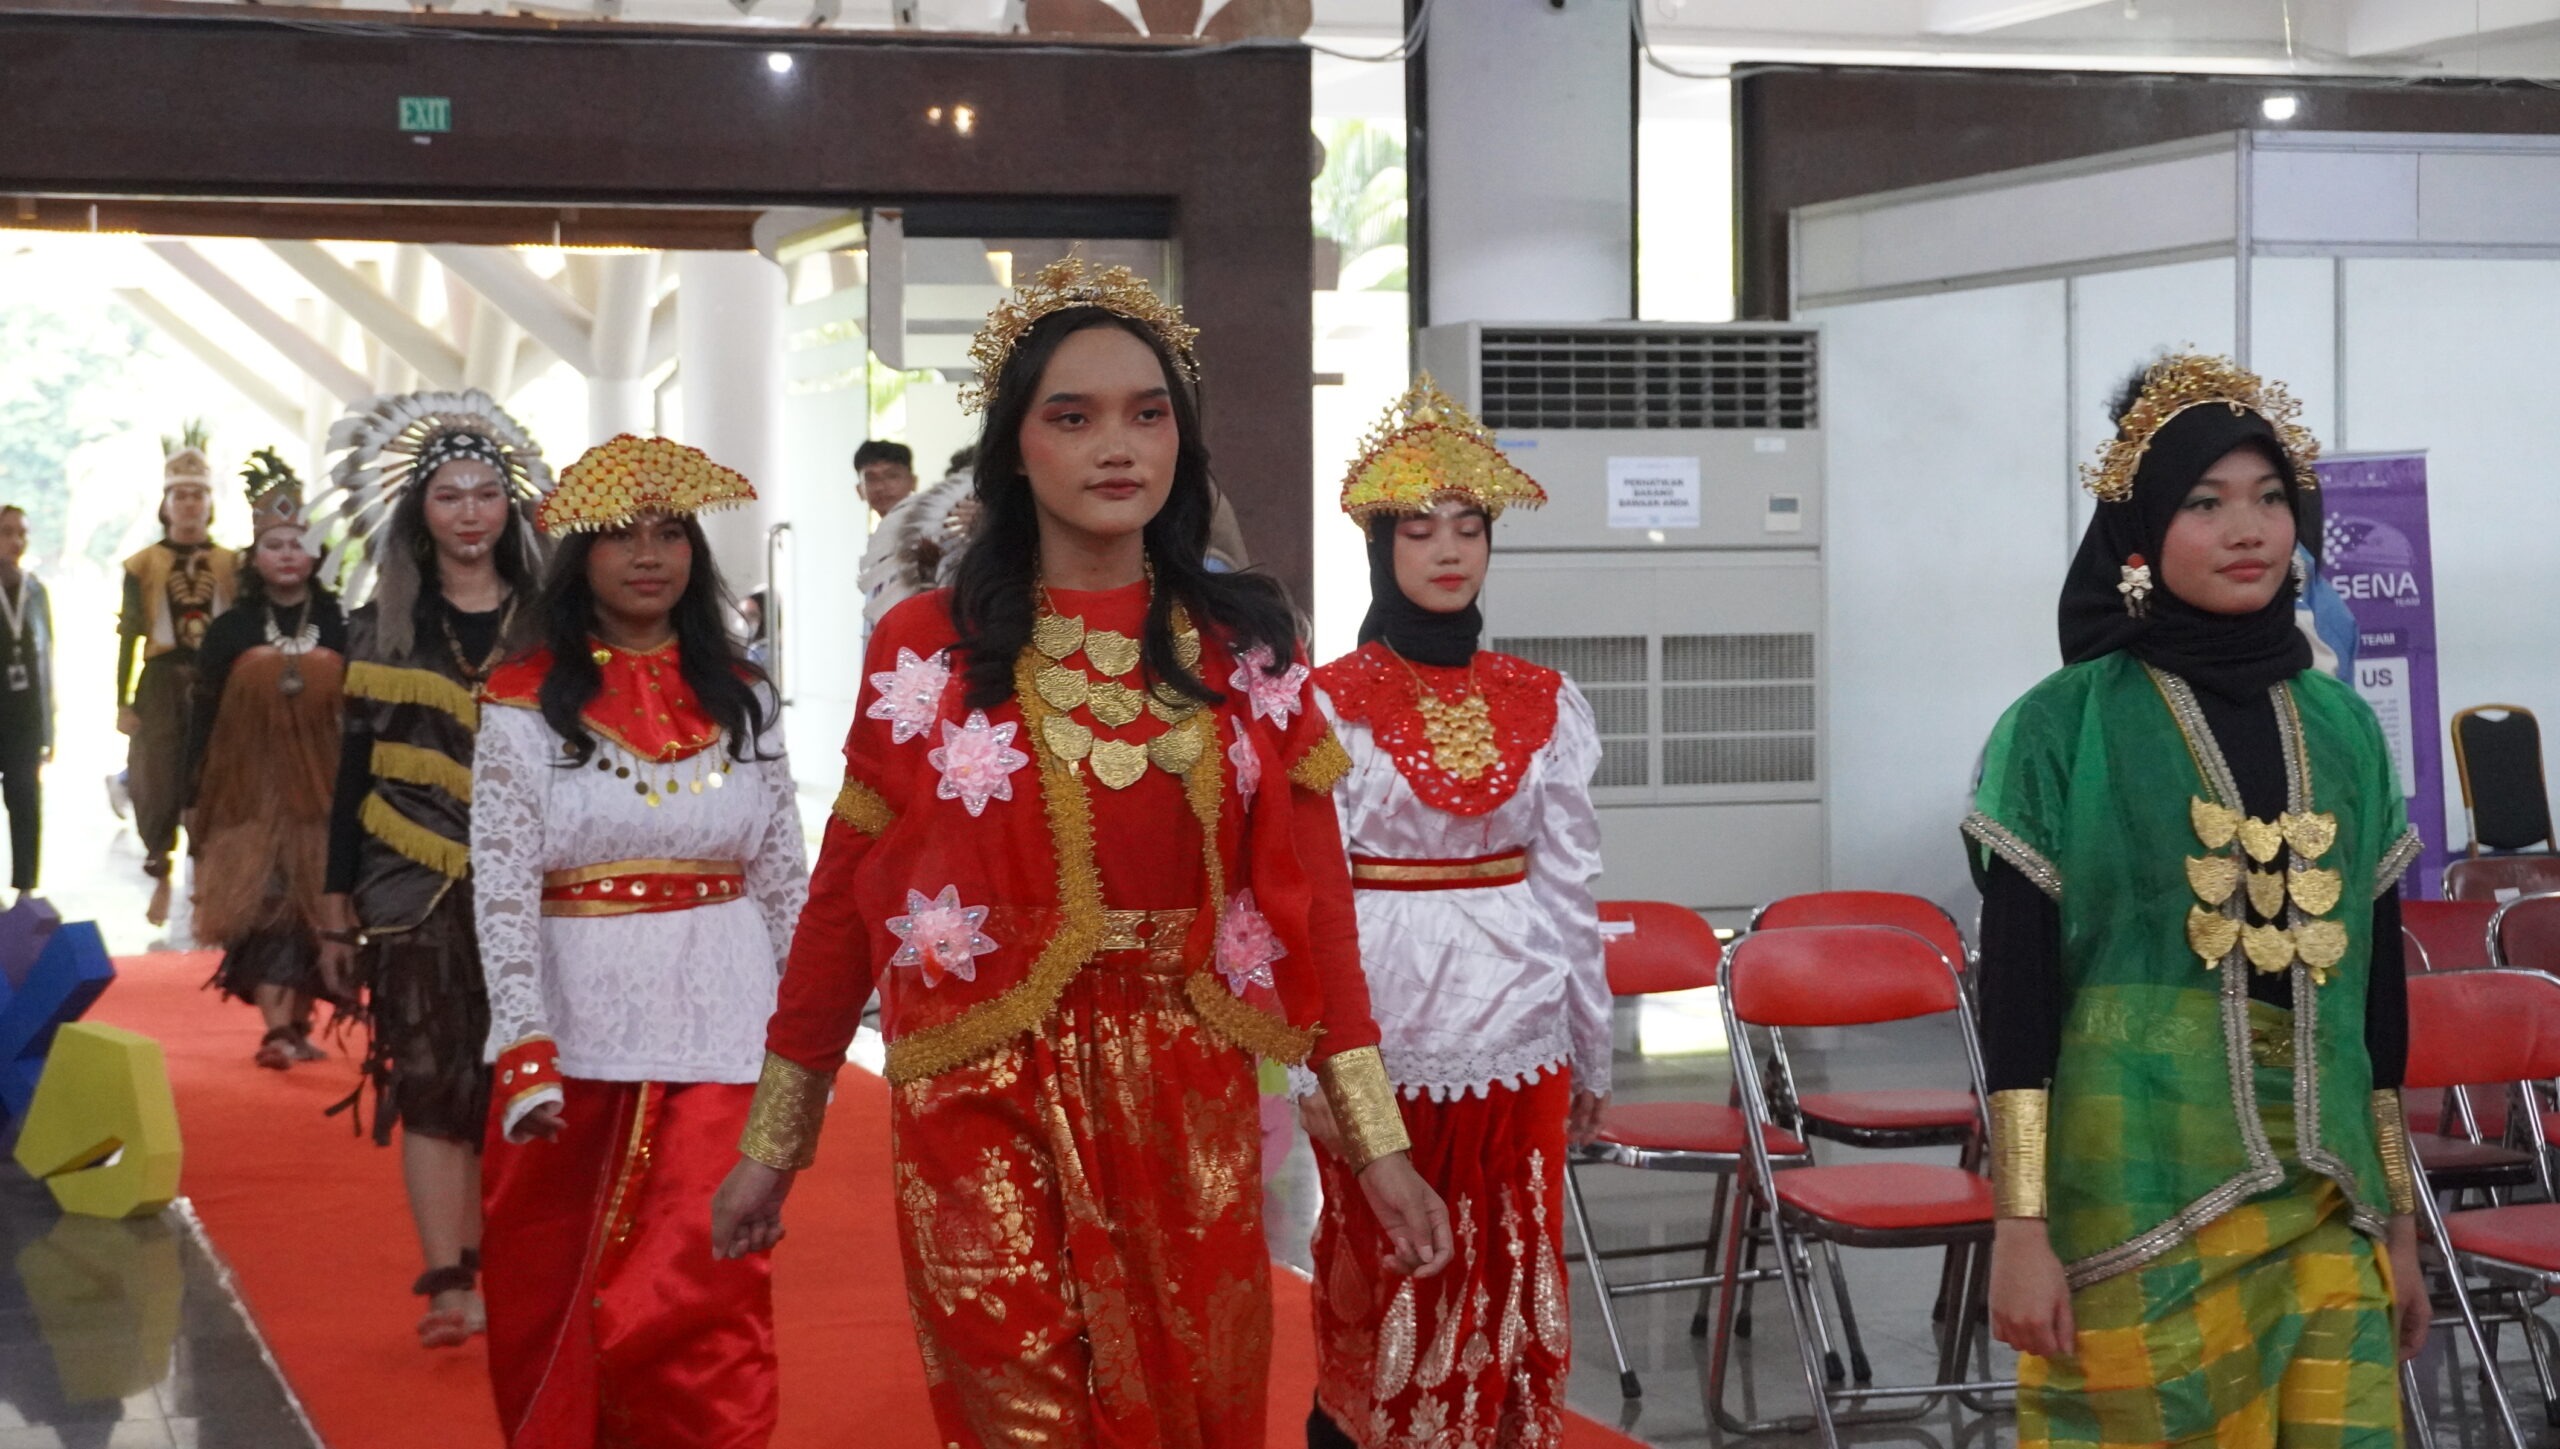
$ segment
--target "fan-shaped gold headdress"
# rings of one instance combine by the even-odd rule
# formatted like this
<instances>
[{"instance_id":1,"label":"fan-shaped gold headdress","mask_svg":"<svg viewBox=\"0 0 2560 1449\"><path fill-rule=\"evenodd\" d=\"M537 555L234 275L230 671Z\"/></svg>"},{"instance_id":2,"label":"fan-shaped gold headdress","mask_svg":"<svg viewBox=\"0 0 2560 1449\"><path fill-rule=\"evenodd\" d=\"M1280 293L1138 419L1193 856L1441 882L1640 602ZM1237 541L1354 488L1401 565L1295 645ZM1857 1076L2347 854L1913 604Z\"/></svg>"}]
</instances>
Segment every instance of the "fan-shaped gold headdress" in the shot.
<instances>
[{"instance_id":1,"label":"fan-shaped gold headdress","mask_svg":"<svg viewBox=\"0 0 2560 1449\"><path fill-rule=\"evenodd\" d=\"M1426 371L1378 421L1346 477L1340 502L1344 512L1361 523L1378 513L1423 513L1445 499L1464 499L1497 518L1508 505L1532 510L1548 500L1545 491L1501 452L1488 429L1440 389Z\"/></svg>"},{"instance_id":2,"label":"fan-shaped gold headdress","mask_svg":"<svg viewBox=\"0 0 2560 1449\"><path fill-rule=\"evenodd\" d=\"M972 343L969 354L978 371L975 382L963 389L960 400L966 411L981 411L991 402L1002 368L1028 331L1047 315L1078 307L1097 307L1144 325L1173 357L1185 380L1197 383L1199 374L1193 347L1199 330L1184 323L1181 308L1165 301L1124 265L1089 273L1082 257L1071 255L1043 266L1028 284L993 309Z\"/></svg>"},{"instance_id":3,"label":"fan-shaped gold headdress","mask_svg":"<svg viewBox=\"0 0 2560 1449\"><path fill-rule=\"evenodd\" d=\"M2132 408L2119 419L2119 435L2102 446L2097 463L2082 466L2082 484L2101 501L2118 502L2131 497L2140 463L2158 432L2172 419L2191 408L2219 403L2237 412L2255 412L2273 427L2292 464L2298 489L2317 490L2318 480L2312 465L2321 450L2315 437L2297 421L2301 406L2280 383L2267 380L2224 357L2181 352L2163 358L2146 370L2143 386Z\"/></svg>"},{"instance_id":4,"label":"fan-shaped gold headdress","mask_svg":"<svg viewBox=\"0 0 2560 1449\"><path fill-rule=\"evenodd\" d=\"M679 516L746 503L757 496L745 476L718 463L700 450L662 437L643 438L626 432L595 446L561 472L557 489L544 499L536 514L536 526L556 538L571 532L620 528L648 515Z\"/></svg>"}]
</instances>

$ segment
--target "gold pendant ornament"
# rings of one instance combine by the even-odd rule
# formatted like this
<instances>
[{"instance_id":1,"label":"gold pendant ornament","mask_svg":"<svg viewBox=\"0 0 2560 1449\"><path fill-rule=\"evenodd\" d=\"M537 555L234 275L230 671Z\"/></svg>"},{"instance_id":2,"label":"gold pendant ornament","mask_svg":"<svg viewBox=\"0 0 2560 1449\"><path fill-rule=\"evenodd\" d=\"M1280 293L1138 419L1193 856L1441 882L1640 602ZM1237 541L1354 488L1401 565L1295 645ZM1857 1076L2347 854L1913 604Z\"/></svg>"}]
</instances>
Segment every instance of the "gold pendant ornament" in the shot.
<instances>
[{"instance_id":1,"label":"gold pendant ornament","mask_svg":"<svg viewBox=\"0 0 2560 1449\"><path fill-rule=\"evenodd\" d=\"M2208 850L2222 850L2234 840L2241 818L2239 811L2191 796L2190 810L2191 824L2198 839Z\"/></svg>"},{"instance_id":2,"label":"gold pendant ornament","mask_svg":"<svg viewBox=\"0 0 2560 1449\"><path fill-rule=\"evenodd\" d=\"M1094 751L1096 741L1092 730L1075 720L1062 714L1052 716L1043 722L1043 736L1052 754L1060 760L1071 764L1082 761Z\"/></svg>"},{"instance_id":3,"label":"gold pendant ornament","mask_svg":"<svg viewBox=\"0 0 2560 1449\"><path fill-rule=\"evenodd\" d=\"M2257 915L2269 921L2280 921L2286 895L2286 877L2278 872L2252 870L2247 873L2248 898Z\"/></svg>"},{"instance_id":4,"label":"gold pendant ornament","mask_svg":"<svg viewBox=\"0 0 2560 1449\"><path fill-rule=\"evenodd\" d=\"M1086 629L1082 648L1086 657L1101 674L1114 678L1130 673L1139 664L1142 648L1140 640L1113 631Z\"/></svg>"},{"instance_id":5,"label":"gold pendant ornament","mask_svg":"<svg viewBox=\"0 0 2560 1449\"><path fill-rule=\"evenodd\" d=\"M1436 766L1462 780L1475 780L1502 759L1495 740L1488 702L1481 693L1471 693L1453 704L1423 689L1418 692L1416 705L1423 721L1426 740L1432 745Z\"/></svg>"},{"instance_id":6,"label":"gold pendant ornament","mask_svg":"<svg viewBox=\"0 0 2560 1449\"><path fill-rule=\"evenodd\" d=\"M1144 697L1138 691L1114 682L1104 682L1090 686L1086 703L1097 721L1105 727L1116 729L1124 728L1135 721L1145 710Z\"/></svg>"},{"instance_id":7,"label":"gold pendant ornament","mask_svg":"<svg viewBox=\"0 0 2560 1449\"><path fill-rule=\"evenodd\" d=\"M2316 985L2326 985L2329 972L2346 954L2349 942L2345 926L2333 921L2311 921L2295 926L2291 934L2291 943L2311 973Z\"/></svg>"},{"instance_id":8,"label":"gold pendant ornament","mask_svg":"<svg viewBox=\"0 0 2560 1449\"><path fill-rule=\"evenodd\" d=\"M1149 758L1146 749L1130 742L1110 739L1094 739L1091 744L1089 764L1095 777L1112 790L1126 790L1145 774Z\"/></svg>"},{"instance_id":9,"label":"gold pendant ornament","mask_svg":"<svg viewBox=\"0 0 2560 1449\"><path fill-rule=\"evenodd\" d=\"M1035 622L1032 636L1035 647L1045 656L1054 661L1062 661L1079 650L1083 645L1086 628L1082 619L1043 611Z\"/></svg>"},{"instance_id":10,"label":"gold pendant ornament","mask_svg":"<svg viewBox=\"0 0 2560 1449\"><path fill-rule=\"evenodd\" d=\"M2283 833L2277 823L2243 817L2238 823L2237 832L2242 846L2250 858L2262 864L2272 862L2284 847Z\"/></svg>"},{"instance_id":11,"label":"gold pendant ornament","mask_svg":"<svg viewBox=\"0 0 2560 1449\"><path fill-rule=\"evenodd\" d=\"M2281 815L2278 824L2286 842L2307 861L2318 859L2329 851L2336 839L2337 821L2334 813L2288 813Z\"/></svg>"},{"instance_id":12,"label":"gold pendant ornament","mask_svg":"<svg viewBox=\"0 0 2560 1449\"><path fill-rule=\"evenodd\" d=\"M2218 968L2238 942L2241 924L2227 917L2196 907L2190 907L2186 924L2187 942L2209 969Z\"/></svg>"},{"instance_id":13,"label":"gold pendant ornament","mask_svg":"<svg viewBox=\"0 0 2560 1449\"><path fill-rule=\"evenodd\" d=\"M1035 687L1043 700L1056 710L1069 711L1085 704L1090 696L1090 680L1083 672L1051 663L1035 673Z\"/></svg>"},{"instance_id":14,"label":"gold pendant ornament","mask_svg":"<svg viewBox=\"0 0 2560 1449\"><path fill-rule=\"evenodd\" d=\"M2331 869L2296 867L2289 872L2288 885L2293 902L2304 912L2313 916L2324 916L2337 906L2343 893L2342 878L2338 871Z\"/></svg>"},{"instance_id":15,"label":"gold pendant ornament","mask_svg":"<svg viewBox=\"0 0 2560 1449\"><path fill-rule=\"evenodd\" d=\"M2280 926L2252 926L2242 929L2243 949L2254 969L2261 973L2271 974L2285 970L2292 964L2295 954L2294 937Z\"/></svg>"},{"instance_id":16,"label":"gold pendant ornament","mask_svg":"<svg viewBox=\"0 0 2560 1449\"><path fill-rule=\"evenodd\" d=\"M1205 747L1201 732L1186 726L1176 726L1155 737L1147 746L1147 754L1157 767L1174 776L1185 776L1198 762Z\"/></svg>"},{"instance_id":17,"label":"gold pendant ornament","mask_svg":"<svg viewBox=\"0 0 2560 1449\"><path fill-rule=\"evenodd\" d=\"M2221 906L2239 886L2240 874L2238 863L2227 856L2187 857L2185 864L2187 879L2198 898L2208 906Z\"/></svg>"}]
</instances>

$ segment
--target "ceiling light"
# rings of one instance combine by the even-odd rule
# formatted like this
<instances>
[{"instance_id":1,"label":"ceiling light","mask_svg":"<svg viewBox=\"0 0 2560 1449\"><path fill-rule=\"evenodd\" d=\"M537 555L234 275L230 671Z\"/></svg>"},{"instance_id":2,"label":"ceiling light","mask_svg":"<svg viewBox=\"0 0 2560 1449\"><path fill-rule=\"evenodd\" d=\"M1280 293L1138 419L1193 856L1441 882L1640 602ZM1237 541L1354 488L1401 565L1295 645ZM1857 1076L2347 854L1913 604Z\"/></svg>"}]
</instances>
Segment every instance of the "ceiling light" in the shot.
<instances>
[{"instance_id":1,"label":"ceiling light","mask_svg":"<svg viewBox=\"0 0 2560 1449\"><path fill-rule=\"evenodd\" d=\"M954 130L963 137L971 135L974 129L975 115L974 108L964 104L954 107L952 115Z\"/></svg>"},{"instance_id":2,"label":"ceiling light","mask_svg":"<svg viewBox=\"0 0 2560 1449\"><path fill-rule=\"evenodd\" d=\"M793 57L788 52L769 52L765 58L766 67L775 75L787 75L793 70L795 62Z\"/></svg>"},{"instance_id":3,"label":"ceiling light","mask_svg":"<svg viewBox=\"0 0 2560 1449\"><path fill-rule=\"evenodd\" d=\"M2298 114L2300 103L2298 96L2288 94L2267 96L2261 102L2261 112L2265 119L2274 122L2290 122Z\"/></svg>"}]
</instances>

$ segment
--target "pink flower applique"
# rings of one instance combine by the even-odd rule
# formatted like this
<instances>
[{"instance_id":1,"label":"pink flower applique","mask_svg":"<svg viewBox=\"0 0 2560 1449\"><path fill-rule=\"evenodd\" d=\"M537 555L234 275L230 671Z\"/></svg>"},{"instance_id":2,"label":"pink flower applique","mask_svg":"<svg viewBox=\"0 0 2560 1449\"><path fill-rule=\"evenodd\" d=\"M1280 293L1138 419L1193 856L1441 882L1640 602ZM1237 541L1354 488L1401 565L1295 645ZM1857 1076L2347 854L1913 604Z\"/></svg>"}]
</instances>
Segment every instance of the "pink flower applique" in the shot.
<instances>
[{"instance_id":1,"label":"pink flower applique","mask_svg":"<svg viewBox=\"0 0 2560 1449\"><path fill-rule=\"evenodd\" d=\"M1278 728L1286 730L1291 715L1305 708L1304 688L1312 673L1305 664L1293 661L1286 670L1276 675L1268 672L1274 661L1269 646L1258 645L1239 656L1237 667L1229 681L1231 687L1247 692L1252 717L1272 719Z\"/></svg>"},{"instance_id":2,"label":"pink flower applique","mask_svg":"<svg viewBox=\"0 0 2560 1449\"><path fill-rule=\"evenodd\" d=\"M906 896L907 915L891 918L886 927L903 942L892 961L892 967L919 967L927 988L937 986L946 975L973 982L975 958L998 949L998 944L980 929L990 913L987 907L962 907L955 886L945 886L934 899L910 888Z\"/></svg>"},{"instance_id":3,"label":"pink flower applique","mask_svg":"<svg viewBox=\"0 0 2560 1449\"><path fill-rule=\"evenodd\" d=\"M894 670L873 673L868 678L877 695L865 712L868 718L890 721L895 745L926 734L938 717L951 670L944 654L939 651L929 657L919 658L913 651L902 647Z\"/></svg>"},{"instance_id":4,"label":"pink flower applique","mask_svg":"<svg viewBox=\"0 0 2560 1449\"><path fill-rule=\"evenodd\" d=\"M1249 802L1258 790L1262 768L1260 758L1249 737L1243 719L1230 717L1235 739L1226 751L1241 798Z\"/></svg>"},{"instance_id":5,"label":"pink flower applique","mask_svg":"<svg viewBox=\"0 0 2560 1449\"><path fill-rule=\"evenodd\" d=\"M990 799L1013 799L1012 774L1029 762L1029 756L1011 746L1019 726L1012 722L992 726L983 711L972 711L964 725L956 727L946 720L940 724L942 744L928 754L928 763L941 774L936 793L940 799L959 799L972 817L982 814Z\"/></svg>"},{"instance_id":6,"label":"pink flower applique","mask_svg":"<svg viewBox=\"0 0 2560 1449\"><path fill-rule=\"evenodd\" d=\"M1259 912L1249 888L1231 897L1226 915L1221 922L1216 945L1217 970L1234 994L1242 997L1250 986L1273 987L1275 978L1270 966L1287 953L1267 919Z\"/></svg>"}]
</instances>

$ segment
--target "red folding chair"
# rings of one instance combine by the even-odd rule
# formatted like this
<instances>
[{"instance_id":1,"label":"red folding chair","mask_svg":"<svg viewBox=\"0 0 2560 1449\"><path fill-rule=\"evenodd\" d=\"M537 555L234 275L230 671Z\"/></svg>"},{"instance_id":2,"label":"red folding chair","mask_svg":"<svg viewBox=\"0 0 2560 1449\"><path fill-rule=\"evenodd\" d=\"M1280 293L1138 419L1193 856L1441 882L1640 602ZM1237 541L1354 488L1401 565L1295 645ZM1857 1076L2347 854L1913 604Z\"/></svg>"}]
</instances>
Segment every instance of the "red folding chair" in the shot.
<instances>
[{"instance_id":1,"label":"red folding chair","mask_svg":"<svg viewBox=\"0 0 2560 1449\"><path fill-rule=\"evenodd\" d=\"M1992 1184L1971 1168L1902 1161L1783 1166L1756 1132L1749 1135L1752 1197L1746 1215L1765 1215L1818 1429L1827 1449L1837 1449L1839 1424L1916 1416L1950 1394L1973 1396L2012 1389L2010 1381L1962 1381L1973 1341L1994 1223ZM1724 1009L1745 1110L1753 1121L1776 1128L1767 1084L1751 1053L1741 1049L1749 1029L1875 1026L1952 1013L1960 1026L1968 1077L1980 1102L1981 1054L1957 967L1924 937L1890 926L1830 926L1756 930L1732 942L1724 959ZM1936 1380L1926 1384L1838 1387L1826 1381L1823 1346L1828 1343L1812 1261L1814 1247L1931 1248L1949 1252L1955 1304L1937 1323L1939 1358ZM1726 1238L1728 1278L1710 1361L1709 1400L1720 1418L1739 1292L1739 1253L1745 1230ZM1918 1404L1893 1412L1834 1408L1913 1396ZM1773 1421L1739 1426L1742 1432L1775 1432L1791 1425ZM1977 1104L1973 1129L1987 1139L1987 1125Z\"/></svg>"},{"instance_id":2,"label":"red folding chair","mask_svg":"<svg viewBox=\"0 0 2560 1449\"><path fill-rule=\"evenodd\" d=\"M1974 1130L1981 1108L1970 1092L1939 1088L1920 1088L1795 1094L1793 1072L1781 1041L1775 1052L1780 1119L1807 1137L1872 1148L1905 1148L1956 1144L1975 1145ZM1927 940L1963 979L1970 956L1960 928L1943 908L1923 897L1895 892L1838 889L1786 897L1760 907L1750 922L1749 930L1858 925L1897 927Z\"/></svg>"},{"instance_id":3,"label":"red folding chair","mask_svg":"<svg viewBox=\"0 0 2560 1449\"><path fill-rule=\"evenodd\" d=\"M2491 901L2404 899L2401 903L2405 966L2408 972L2479 969L2491 965L2488 928L2498 906ZM2468 1092L2424 1092L2407 1093L2408 1118L2412 1130L2466 1138L2473 1141L2503 1139L2508 1114L2503 1093L2476 1100ZM2453 1107L2447 1114L2448 1097Z\"/></svg>"},{"instance_id":4,"label":"red folding chair","mask_svg":"<svg viewBox=\"0 0 2560 1449\"><path fill-rule=\"evenodd\" d=\"M1578 1161L1567 1157L1568 1211L1593 1281L1602 1320L1626 1399L1640 1398L1641 1386L1628 1358L1613 1304L1618 1297L1711 1288L1715 1245L1727 1219L1731 1179L1743 1170L1746 1119L1736 1106L1684 1101L1614 1103L1602 1112L1598 1143ZM1609 981L1613 995L1621 998L1715 987L1722 946L1707 920L1687 908L1658 902L1617 901L1599 903ZM1707 1237L1696 1242L1641 1246L1603 1252L1597 1246L1576 1168L1585 1163L1614 1165L1628 1169L1720 1174L1727 1180L1716 1187ZM1612 1282L1603 1265L1617 1259L1660 1256L1689 1251L1702 1251L1706 1261L1699 1275ZM1764 1142L1775 1160L1809 1162L1804 1144L1792 1134L1772 1128Z\"/></svg>"},{"instance_id":5,"label":"red folding chair","mask_svg":"<svg viewBox=\"0 0 2560 1449\"><path fill-rule=\"evenodd\" d=\"M2560 1288L2560 1201L2446 1211L2437 1198L2441 1186L2432 1172L2419 1204L2425 1232L2443 1258L2446 1287L2478 1359L2480 1375L2512 1441L2521 1449L2527 1444L2498 1378L2487 1322L2521 1323L2545 1401L2546 1418L2560 1425L2560 1387L2555 1387L2548 1345L2549 1327L2531 1312L2531 1303ZM2503 1087L2547 1082L2560 1075L2560 976L2502 968L2429 974L2409 980L2409 1046L2406 1085L2413 1088ZM2535 1163L2548 1161L2540 1115L2523 1114ZM2468 1280L2481 1275L2496 1306L2484 1313ZM2412 1409L2419 1402L2414 1369L2404 1365L2404 1383Z\"/></svg>"},{"instance_id":6,"label":"red folding chair","mask_svg":"<svg viewBox=\"0 0 2560 1449\"><path fill-rule=\"evenodd\" d=\"M2444 874L2444 892L2449 899L2495 903L2518 895L2560 891L2560 855L2538 853L2473 857L2454 860Z\"/></svg>"}]
</instances>

